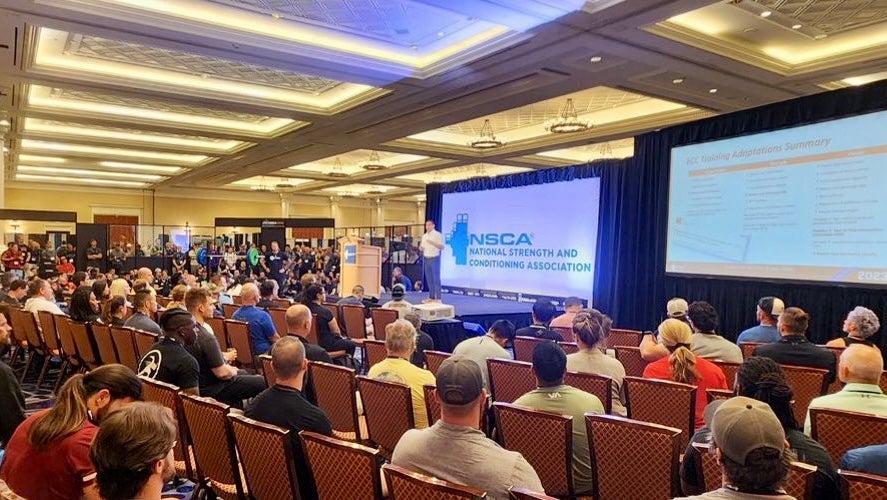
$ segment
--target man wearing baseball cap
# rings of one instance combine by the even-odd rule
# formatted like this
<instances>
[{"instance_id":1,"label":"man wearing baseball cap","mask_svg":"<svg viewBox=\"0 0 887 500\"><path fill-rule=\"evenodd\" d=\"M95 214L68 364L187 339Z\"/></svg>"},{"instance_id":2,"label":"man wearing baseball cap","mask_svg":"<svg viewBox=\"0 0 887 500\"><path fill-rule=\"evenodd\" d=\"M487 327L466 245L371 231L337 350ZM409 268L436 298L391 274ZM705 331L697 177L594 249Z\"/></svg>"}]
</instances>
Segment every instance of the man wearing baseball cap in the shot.
<instances>
[{"instance_id":1,"label":"man wearing baseball cap","mask_svg":"<svg viewBox=\"0 0 887 500\"><path fill-rule=\"evenodd\" d=\"M768 404L751 398L739 396L726 400L714 409L710 424L713 449L722 470L723 484L721 488L685 499L750 499L795 500L781 489L788 476L792 455L781 423ZM712 404L706 414L712 414Z\"/></svg>"},{"instance_id":2,"label":"man wearing baseball cap","mask_svg":"<svg viewBox=\"0 0 887 500\"><path fill-rule=\"evenodd\" d=\"M456 355L445 360L437 371L435 396L441 405L441 419L426 429L413 429L406 432L400 439L394 450L391 463L451 482L477 487L486 490L489 499L509 499L508 489L514 486L527 488L533 491L543 492L541 481L533 468L520 453L503 449L495 442L487 438L479 428L482 413L486 407L486 394L480 369L476 362L463 356ZM447 450L445 455L440 454L438 450Z\"/></svg>"},{"instance_id":3,"label":"man wearing baseball cap","mask_svg":"<svg viewBox=\"0 0 887 500\"><path fill-rule=\"evenodd\" d=\"M757 302L756 309L756 318L759 324L740 333L737 339L737 343L750 342L770 343L779 341L781 336L777 327L778 318L781 315L785 308L783 300L777 297L768 296L762 298Z\"/></svg>"}]
</instances>

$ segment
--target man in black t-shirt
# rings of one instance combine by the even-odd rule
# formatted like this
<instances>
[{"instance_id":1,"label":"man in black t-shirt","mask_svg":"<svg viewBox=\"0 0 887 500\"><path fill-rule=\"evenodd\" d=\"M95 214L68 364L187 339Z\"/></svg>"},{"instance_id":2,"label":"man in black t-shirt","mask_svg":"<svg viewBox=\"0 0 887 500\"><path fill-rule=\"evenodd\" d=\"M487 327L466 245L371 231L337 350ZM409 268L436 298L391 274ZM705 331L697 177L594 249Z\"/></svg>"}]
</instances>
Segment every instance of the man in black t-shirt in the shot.
<instances>
[{"instance_id":1,"label":"man in black t-shirt","mask_svg":"<svg viewBox=\"0 0 887 500\"><path fill-rule=\"evenodd\" d=\"M277 241L272 241L270 251L266 253L265 258L266 265L268 268L268 277L277 282L281 289L285 283L286 277L285 264L288 259L287 254L281 251Z\"/></svg>"},{"instance_id":2,"label":"man in black t-shirt","mask_svg":"<svg viewBox=\"0 0 887 500\"><path fill-rule=\"evenodd\" d=\"M153 345L140 361L138 375L175 385L188 394L199 395L199 366L197 360L186 350L185 346L193 345L196 340L199 328L190 312L178 308L166 310L160 318L160 325L164 333L160 340Z\"/></svg>"},{"instance_id":3,"label":"man in black t-shirt","mask_svg":"<svg viewBox=\"0 0 887 500\"><path fill-rule=\"evenodd\" d=\"M831 384L836 378L836 360L834 354L829 350L815 345L807 339L806 334L809 322L809 315L800 308L791 307L785 309L778 318L777 325L781 338L778 342L760 345L755 348L754 355L771 358L779 364L820 368L828 370L826 377L826 384Z\"/></svg>"},{"instance_id":4,"label":"man in black t-shirt","mask_svg":"<svg viewBox=\"0 0 887 500\"><path fill-rule=\"evenodd\" d=\"M311 329L312 317L311 311L304 304L295 304L287 309L285 316L287 328L286 335L298 338L303 344L307 360L328 363L333 363L331 356L324 348L316 344L311 343L307 338ZM316 404L316 396L313 389L313 384L311 380L311 374L309 371L305 378L305 387L303 391L306 398L311 402Z\"/></svg>"},{"instance_id":5,"label":"man in black t-shirt","mask_svg":"<svg viewBox=\"0 0 887 500\"><path fill-rule=\"evenodd\" d=\"M307 366L304 346L300 340L291 336L285 336L274 344L271 352L272 364L277 378L274 386L264 391L253 400L245 411L245 416L259 421L276 425L289 430L296 472L299 479L300 498L317 498L316 488L300 443L299 432L305 430L328 436L332 436L332 423L324 411L309 402L302 393Z\"/></svg>"},{"instance_id":6,"label":"man in black t-shirt","mask_svg":"<svg viewBox=\"0 0 887 500\"><path fill-rule=\"evenodd\" d=\"M533 324L527 327L522 328L516 331L516 336L523 336L539 338L558 341L563 341L563 337L558 332L551 330L548 326L550 322L556 314L555 308L550 301L542 299L537 299L533 306L532 313Z\"/></svg>"},{"instance_id":7,"label":"man in black t-shirt","mask_svg":"<svg viewBox=\"0 0 887 500\"><path fill-rule=\"evenodd\" d=\"M102 264L104 257L102 249L98 247L97 242L95 239L90 241L89 245L86 250L87 267L93 267L97 268L102 269Z\"/></svg>"}]
</instances>

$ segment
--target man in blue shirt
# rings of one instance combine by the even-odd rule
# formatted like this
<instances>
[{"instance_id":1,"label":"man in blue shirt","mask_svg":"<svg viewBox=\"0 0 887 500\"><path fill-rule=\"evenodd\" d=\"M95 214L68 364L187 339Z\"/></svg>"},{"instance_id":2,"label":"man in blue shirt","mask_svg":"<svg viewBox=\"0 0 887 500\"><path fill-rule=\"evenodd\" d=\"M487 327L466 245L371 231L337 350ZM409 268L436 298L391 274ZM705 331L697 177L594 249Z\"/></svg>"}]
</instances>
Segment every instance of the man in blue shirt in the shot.
<instances>
[{"instance_id":1,"label":"man in blue shirt","mask_svg":"<svg viewBox=\"0 0 887 500\"><path fill-rule=\"evenodd\" d=\"M872 474L883 475L887 475L887 444L877 444L849 450L845 453L840 462L840 469L856 471Z\"/></svg>"},{"instance_id":2,"label":"man in blue shirt","mask_svg":"<svg viewBox=\"0 0 887 500\"><path fill-rule=\"evenodd\" d=\"M768 343L777 342L782 338L777 327L777 323L779 316L784 310L784 303L780 298L768 296L769 297L762 297L758 302L756 308L756 318L760 324L745 330L737 337L737 344L745 342L753 342Z\"/></svg>"},{"instance_id":3,"label":"man in blue shirt","mask_svg":"<svg viewBox=\"0 0 887 500\"><path fill-rule=\"evenodd\" d=\"M252 346L255 354L263 354L268 352L272 344L277 341L279 337L270 314L266 311L256 307L259 299L259 291L255 283L245 283L242 288L240 295L243 305L235 311L232 318L236 320L244 321L249 324L249 330Z\"/></svg>"},{"instance_id":4,"label":"man in blue shirt","mask_svg":"<svg viewBox=\"0 0 887 500\"><path fill-rule=\"evenodd\" d=\"M406 275L405 275L400 267L395 267L392 272L392 285L400 283L403 284L406 291L412 291L413 287L413 284L410 278Z\"/></svg>"}]
</instances>

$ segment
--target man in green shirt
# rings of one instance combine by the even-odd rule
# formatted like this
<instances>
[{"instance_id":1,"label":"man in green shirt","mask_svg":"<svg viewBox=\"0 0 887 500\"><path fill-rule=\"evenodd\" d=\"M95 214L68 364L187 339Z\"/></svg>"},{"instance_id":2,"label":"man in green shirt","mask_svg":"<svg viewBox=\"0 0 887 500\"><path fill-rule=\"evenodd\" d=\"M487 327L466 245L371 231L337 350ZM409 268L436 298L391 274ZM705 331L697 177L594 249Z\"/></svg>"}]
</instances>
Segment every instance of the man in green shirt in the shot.
<instances>
[{"instance_id":1,"label":"man in green shirt","mask_svg":"<svg viewBox=\"0 0 887 500\"><path fill-rule=\"evenodd\" d=\"M584 415L587 412L599 414L605 413L604 407L598 397L570 386L564 384L564 375L566 371L566 354L556 342L541 342L536 345L533 352L533 371L538 388L516 399L515 404L546 411L572 416L573 455L572 460L574 489L577 494L591 492L593 480Z\"/></svg>"}]
</instances>

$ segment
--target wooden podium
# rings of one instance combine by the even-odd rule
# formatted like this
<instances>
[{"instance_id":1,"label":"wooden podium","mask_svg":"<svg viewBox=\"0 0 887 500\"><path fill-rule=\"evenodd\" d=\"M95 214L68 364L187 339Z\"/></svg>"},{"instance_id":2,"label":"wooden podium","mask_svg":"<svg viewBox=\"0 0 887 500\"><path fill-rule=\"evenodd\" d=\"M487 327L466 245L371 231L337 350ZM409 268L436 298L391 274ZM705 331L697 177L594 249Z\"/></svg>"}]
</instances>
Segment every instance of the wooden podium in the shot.
<instances>
[{"instance_id":1,"label":"wooden podium","mask_svg":"<svg viewBox=\"0 0 887 500\"><path fill-rule=\"evenodd\" d=\"M340 247L341 274L340 279L340 296L349 296L354 285L362 285L367 296L379 297L381 284L382 249L377 247L364 244L364 239L353 236L346 236L338 240Z\"/></svg>"}]
</instances>

